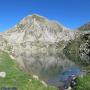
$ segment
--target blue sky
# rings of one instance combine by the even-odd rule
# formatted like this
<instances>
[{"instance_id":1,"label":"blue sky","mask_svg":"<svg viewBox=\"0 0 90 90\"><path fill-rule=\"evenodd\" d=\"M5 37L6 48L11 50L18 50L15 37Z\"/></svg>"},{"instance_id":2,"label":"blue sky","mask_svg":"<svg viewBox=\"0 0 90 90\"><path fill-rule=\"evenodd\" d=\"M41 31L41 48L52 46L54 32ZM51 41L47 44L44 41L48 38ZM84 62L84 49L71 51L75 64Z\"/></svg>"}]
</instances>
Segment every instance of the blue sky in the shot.
<instances>
[{"instance_id":1,"label":"blue sky","mask_svg":"<svg viewBox=\"0 0 90 90\"><path fill-rule=\"evenodd\" d=\"M0 0L0 32L4 31L10 28L20 21L23 18L28 15L35 13L39 14L48 18L49 19L56 20L63 24L64 25L68 27L73 29L78 27L84 24L85 23L90 21L90 0Z\"/></svg>"}]
</instances>

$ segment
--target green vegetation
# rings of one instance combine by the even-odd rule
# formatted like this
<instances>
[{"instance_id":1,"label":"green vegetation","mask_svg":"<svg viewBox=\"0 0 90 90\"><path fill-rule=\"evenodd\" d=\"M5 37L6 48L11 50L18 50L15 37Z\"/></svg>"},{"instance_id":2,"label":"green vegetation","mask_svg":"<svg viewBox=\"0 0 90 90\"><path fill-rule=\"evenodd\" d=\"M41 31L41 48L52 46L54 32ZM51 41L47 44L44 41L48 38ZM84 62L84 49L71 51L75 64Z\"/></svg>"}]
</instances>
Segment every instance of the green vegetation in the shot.
<instances>
[{"instance_id":1,"label":"green vegetation","mask_svg":"<svg viewBox=\"0 0 90 90\"><path fill-rule=\"evenodd\" d=\"M77 81L77 85L75 89L76 90L90 90L90 75L88 75L82 78L79 78Z\"/></svg>"},{"instance_id":2,"label":"green vegetation","mask_svg":"<svg viewBox=\"0 0 90 90\"><path fill-rule=\"evenodd\" d=\"M0 77L0 90L1 90L2 87L11 88L16 87L17 89L18 90L56 90L56 88L54 87L46 87L38 80L34 80L36 79L32 78L32 76L27 74L21 70L19 69L18 64L14 61L16 60L12 60L7 53L0 51L0 72L6 72L6 77L4 78Z\"/></svg>"},{"instance_id":3,"label":"green vegetation","mask_svg":"<svg viewBox=\"0 0 90 90\"><path fill-rule=\"evenodd\" d=\"M81 65L86 63L83 63L80 59L80 58L79 54L80 56L79 52L80 42L79 40L77 41L70 41L67 45L64 50L64 52L69 59L74 61L76 64L80 64Z\"/></svg>"}]
</instances>

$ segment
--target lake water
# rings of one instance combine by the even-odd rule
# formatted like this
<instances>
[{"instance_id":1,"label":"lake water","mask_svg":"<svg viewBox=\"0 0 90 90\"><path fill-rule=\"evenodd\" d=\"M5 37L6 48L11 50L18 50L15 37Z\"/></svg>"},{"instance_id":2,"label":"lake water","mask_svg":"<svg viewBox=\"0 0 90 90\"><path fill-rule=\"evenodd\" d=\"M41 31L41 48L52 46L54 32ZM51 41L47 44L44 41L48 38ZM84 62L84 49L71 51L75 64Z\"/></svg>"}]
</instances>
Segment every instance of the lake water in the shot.
<instances>
[{"instance_id":1,"label":"lake water","mask_svg":"<svg viewBox=\"0 0 90 90\"><path fill-rule=\"evenodd\" d=\"M51 79L48 79L46 82L47 84L58 87L61 86L63 86L64 83L68 81L69 78L75 76L75 77L79 77L83 75L84 75L84 71L83 73L82 70L78 67L73 67L69 68L65 71L64 71L55 77Z\"/></svg>"},{"instance_id":2,"label":"lake water","mask_svg":"<svg viewBox=\"0 0 90 90\"><path fill-rule=\"evenodd\" d=\"M47 51L43 53L38 51L34 53L30 53L30 51L22 53L18 58L20 60L22 60L24 69L29 73L31 74L31 73L35 75L39 76L39 78L44 80L46 83L51 85L58 86L62 84L62 81L70 75L74 74L77 75L81 73L80 68L77 64L76 66L76 63L71 60L68 59L64 54L60 52L61 53L58 53L52 49L50 53L50 51Z\"/></svg>"}]
</instances>

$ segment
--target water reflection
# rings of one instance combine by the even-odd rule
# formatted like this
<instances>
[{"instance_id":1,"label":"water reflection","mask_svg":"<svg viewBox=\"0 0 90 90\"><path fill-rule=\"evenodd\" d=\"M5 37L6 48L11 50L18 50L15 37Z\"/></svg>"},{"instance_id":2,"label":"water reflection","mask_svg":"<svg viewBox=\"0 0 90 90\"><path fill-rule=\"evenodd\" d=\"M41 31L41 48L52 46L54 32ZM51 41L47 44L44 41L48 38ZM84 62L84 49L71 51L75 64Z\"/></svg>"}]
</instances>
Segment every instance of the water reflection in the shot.
<instances>
[{"instance_id":1,"label":"water reflection","mask_svg":"<svg viewBox=\"0 0 90 90\"><path fill-rule=\"evenodd\" d=\"M70 68L69 68L65 71L64 71L55 77L55 78L47 80L46 83L50 85L53 85L58 87L61 86L65 86L63 85L67 83L68 84L69 84L74 76L75 78L80 77L81 77L86 73L84 72L78 67L72 67Z\"/></svg>"},{"instance_id":2,"label":"water reflection","mask_svg":"<svg viewBox=\"0 0 90 90\"><path fill-rule=\"evenodd\" d=\"M30 53L30 50L29 52L25 52L21 53L20 57L19 55L19 60L21 59L24 64L24 66L25 70L26 70L31 73L31 72L36 75L38 75L41 79L46 80L51 79L55 77L64 71L71 67L76 66L76 64L67 58L64 54L60 52L58 53L54 51L55 52L51 51L53 52L46 52L44 53L40 52Z\"/></svg>"}]
</instances>

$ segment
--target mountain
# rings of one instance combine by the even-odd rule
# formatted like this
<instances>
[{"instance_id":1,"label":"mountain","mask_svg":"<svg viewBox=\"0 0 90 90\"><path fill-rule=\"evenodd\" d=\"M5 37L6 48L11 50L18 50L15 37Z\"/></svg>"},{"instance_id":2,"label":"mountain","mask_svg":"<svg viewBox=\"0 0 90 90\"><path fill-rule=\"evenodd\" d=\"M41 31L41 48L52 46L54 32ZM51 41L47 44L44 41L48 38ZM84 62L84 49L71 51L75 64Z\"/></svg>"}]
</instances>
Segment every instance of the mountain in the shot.
<instances>
[{"instance_id":1,"label":"mountain","mask_svg":"<svg viewBox=\"0 0 90 90\"><path fill-rule=\"evenodd\" d=\"M29 15L24 18L17 24L13 27L6 31L2 33L0 33L0 50L5 52L14 57L20 68L27 73L31 75L35 75L39 76L40 79L47 80L52 78L56 76L61 74L62 72L67 70L68 68L76 66L82 67L85 66L85 67L90 65L90 34L89 32L85 33L82 32L83 28L82 30L80 29L76 31L71 30L58 22L54 20L50 20L45 17L35 14L31 15ZM84 29L85 31L85 28Z\"/></svg>"},{"instance_id":2,"label":"mountain","mask_svg":"<svg viewBox=\"0 0 90 90\"><path fill-rule=\"evenodd\" d=\"M65 41L70 39L71 37L73 40L73 32L70 32L69 29L60 24L56 21L52 21L47 19L47 18L34 14L32 15L30 15L26 17L22 20L19 22L21 23L19 23L5 33L5 36L8 36L5 38L8 38L10 42L16 43L29 42L29 41L32 42L37 41L44 42L42 41L47 42L54 43L59 41L60 40L65 40Z\"/></svg>"},{"instance_id":3,"label":"mountain","mask_svg":"<svg viewBox=\"0 0 90 90\"><path fill-rule=\"evenodd\" d=\"M75 32L65 27L61 24L60 24L56 21L52 20L48 20L48 19L42 16L35 14L31 15L30 15L21 20L18 24L13 27L0 35L1 39L0 46L1 50L3 50L9 53L15 57L17 61L23 69L24 70L28 72L33 73L39 76L42 71L42 77L47 78L50 76L50 77L61 72L67 68L75 64L67 58L65 56L63 53L63 49L64 49L68 42L68 41L73 40L77 37L79 36L79 32ZM61 66L63 68L60 70ZM51 67L52 69L50 73L50 71ZM63 60L64 59L66 60Z\"/></svg>"},{"instance_id":4,"label":"mountain","mask_svg":"<svg viewBox=\"0 0 90 90\"><path fill-rule=\"evenodd\" d=\"M87 23L78 28L78 30L83 31L90 31L90 22Z\"/></svg>"}]
</instances>

